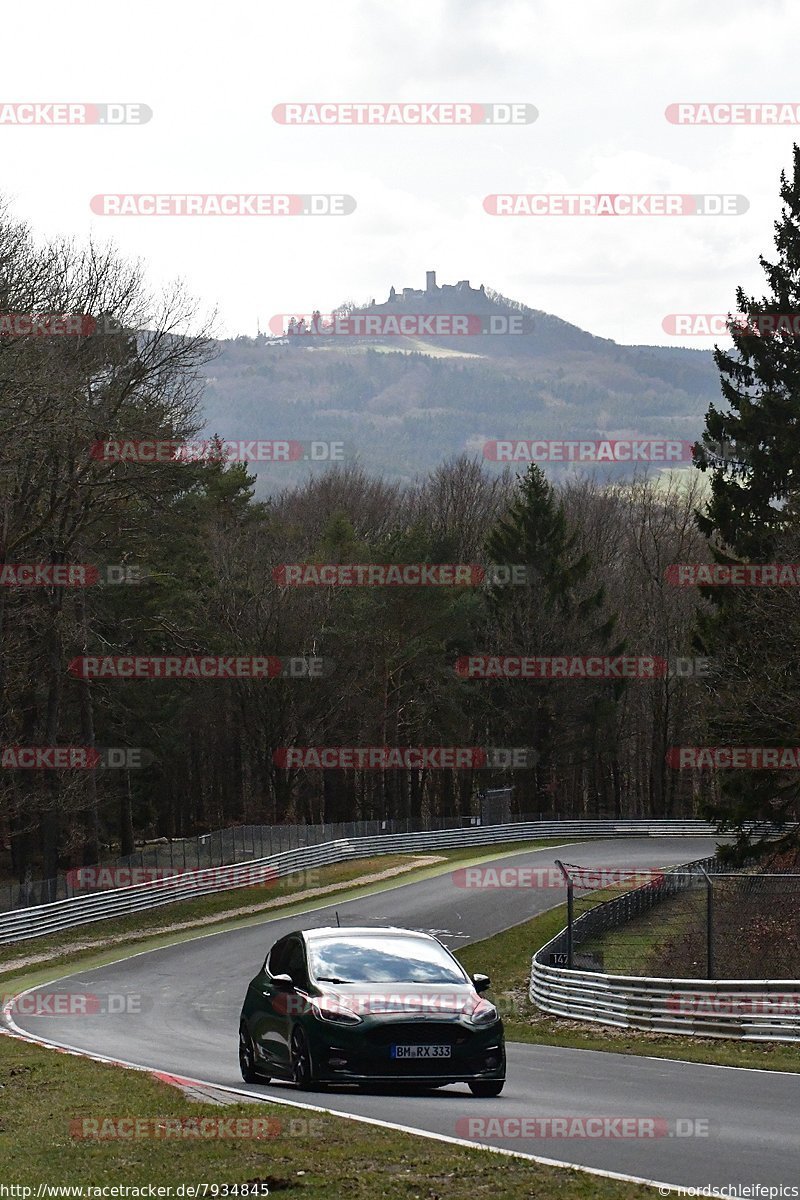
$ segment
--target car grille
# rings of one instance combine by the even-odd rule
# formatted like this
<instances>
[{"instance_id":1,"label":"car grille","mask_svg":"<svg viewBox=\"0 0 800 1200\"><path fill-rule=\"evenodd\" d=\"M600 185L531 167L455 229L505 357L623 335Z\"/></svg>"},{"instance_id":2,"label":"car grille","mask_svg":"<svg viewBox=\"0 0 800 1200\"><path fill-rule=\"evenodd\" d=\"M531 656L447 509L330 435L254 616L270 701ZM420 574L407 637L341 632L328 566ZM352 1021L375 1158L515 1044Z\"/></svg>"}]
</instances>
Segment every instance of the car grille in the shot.
<instances>
[{"instance_id":1,"label":"car grille","mask_svg":"<svg viewBox=\"0 0 800 1200\"><path fill-rule=\"evenodd\" d=\"M393 1044L439 1044L459 1046L468 1042L473 1034L458 1024L432 1021L425 1022L400 1022L381 1025L367 1033L367 1040L374 1046L387 1046Z\"/></svg>"},{"instance_id":2,"label":"car grille","mask_svg":"<svg viewBox=\"0 0 800 1200\"><path fill-rule=\"evenodd\" d=\"M342 1076L355 1075L367 1077L393 1078L404 1079L440 1077L445 1078L456 1076L478 1074L486 1070L486 1055L459 1057L455 1059L432 1059L426 1060L412 1059L394 1060L385 1055L378 1058L352 1055L347 1055L347 1065L343 1067L335 1067L333 1071L340 1072Z\"/></svg>"}]
</instances>

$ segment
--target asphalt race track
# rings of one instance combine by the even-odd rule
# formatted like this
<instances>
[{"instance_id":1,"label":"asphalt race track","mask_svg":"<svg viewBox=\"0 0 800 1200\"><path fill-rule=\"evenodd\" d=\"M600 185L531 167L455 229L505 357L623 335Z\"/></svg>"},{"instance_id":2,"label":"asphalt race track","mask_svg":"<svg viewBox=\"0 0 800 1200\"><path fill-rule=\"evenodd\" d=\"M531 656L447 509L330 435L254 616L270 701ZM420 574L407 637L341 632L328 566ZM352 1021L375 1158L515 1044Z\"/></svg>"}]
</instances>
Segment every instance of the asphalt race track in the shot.
<instances>
[{"instance_id":1,"label":"asphalt race track","mask_svg":"<svg viewBox=\"0 0 800 1200\"><path fill-rule=\"evenodd\" d=\"M334 907L344 924L394 924L433 932L452 948L488 937L560 902L564 892L551 888L482 891L457 888L447 874L312 911L300 918L269 920L237 931L212 934L63 979L36 991L143 996L144 1013L16 1017L21 1030L56 1043L267 1098L292 1101L557 1160L661 1182L697 1188L755 1184L790 1187L800 1184L800 1078L790 1075L516 1043L508 1045L508 1081L501 1097L489 1100L473 1098L461 1084L428 1094L399 1094L395 1091L299 1093L289 1084L245 1086L239 1076L237 1058L238 1015L246 987L273 941L293 928L335 924ZM664 866L713 853L713 839L672 837L594 841L559 851L552 848L499 857L496 864L550 866L558 854L587 866ZM643 1138L518 1137L508 1124L499 1131L512 1136L478 1136L465 1130L464 1118L527 1118L550 1116L664 1118L670 1134ZM707 1136L676 1137L675 1121L707 1121Z\"/></svg>"}]
</instances>

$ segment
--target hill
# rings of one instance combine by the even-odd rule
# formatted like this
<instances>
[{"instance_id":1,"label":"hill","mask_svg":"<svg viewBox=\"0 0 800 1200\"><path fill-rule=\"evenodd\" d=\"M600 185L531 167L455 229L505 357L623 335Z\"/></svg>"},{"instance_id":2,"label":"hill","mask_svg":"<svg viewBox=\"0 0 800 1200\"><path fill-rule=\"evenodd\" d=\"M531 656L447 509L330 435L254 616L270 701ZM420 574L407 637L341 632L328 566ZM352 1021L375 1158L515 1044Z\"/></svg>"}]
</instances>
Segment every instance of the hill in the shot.
<instances>
[{"instance_id":1,"label":"hill","mask_svg":"<svg viewBox=\"0 0 800 1200\"><path fill-rule=\"evenodd\" d=\"M408 480L463 450L481 454L485 442L495 439L576 440L668 438L692 442L699 436L707 407L720 393L711 351L664 347L626 346L595 336L559 318L512 301L484 287L471 288L467 281L439 287L430 271L425 289L391 290L388 300L323 316L317 313L280 318L283 325L273 336L241 337L221 342L205 392L206 431L230 440L273 439L343 443L345 456L388 478ZM294 482L319 467L300 461L287 464L254 464L262 494ZM566 468L551 462L544 467L551 475ZM630 469L616 464L614 473Z\"/></svg>"}]
</instances>

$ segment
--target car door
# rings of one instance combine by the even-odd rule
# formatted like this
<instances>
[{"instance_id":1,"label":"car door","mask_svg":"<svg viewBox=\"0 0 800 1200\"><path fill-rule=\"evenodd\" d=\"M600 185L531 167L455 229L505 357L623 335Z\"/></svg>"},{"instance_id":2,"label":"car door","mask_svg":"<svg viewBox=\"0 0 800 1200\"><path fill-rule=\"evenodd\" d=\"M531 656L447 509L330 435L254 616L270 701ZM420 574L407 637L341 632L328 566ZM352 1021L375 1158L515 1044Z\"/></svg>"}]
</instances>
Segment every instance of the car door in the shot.
<instances>
[{"instance_id":1,"label":"car door","mask_svg":"<svg viewBox=\"0 0 800 1200\"><path fill-rule=\"evenodd\" d=\"M277 987L273 981L275 975L287 973L287 962L290 938L285 937L274 944L268 956L261 973L251 984L251 1009L250 1026L257 1057L265 1067L270 1066L286 1069L288 1065L288 1056L286 1027L289 993Z\"/></svg>"},{"instance_id":2,"label":"car door","mask_svg":"<svg viewBox=\"0 0 800 1200\"><path fill-rule=\"evenodd\" d=\"M284 993L284 999L288 998L288 1003L285 1003L286 1018L278 1033L283 1039L282 1053L287 1064L290 1060L289 1041L295 1016L305 1009L308 995L309 979L304 941L300 936L289 936L286 941L284 964L284 972L292 978L294 989L290 994Z\"/></svg>"}]
</instances>

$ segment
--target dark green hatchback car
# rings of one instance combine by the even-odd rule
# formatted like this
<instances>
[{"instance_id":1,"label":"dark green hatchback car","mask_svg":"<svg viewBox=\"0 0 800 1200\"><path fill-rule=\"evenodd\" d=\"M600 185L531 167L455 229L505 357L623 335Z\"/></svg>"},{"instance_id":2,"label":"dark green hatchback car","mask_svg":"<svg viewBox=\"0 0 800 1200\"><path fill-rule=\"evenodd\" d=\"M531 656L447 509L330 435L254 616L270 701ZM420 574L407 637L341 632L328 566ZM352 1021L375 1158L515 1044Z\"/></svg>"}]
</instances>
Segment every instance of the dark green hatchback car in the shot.
<instances>
[{"instance_id":1,"label":"dark green hatchback car","mask_svg":"<svg viewBox=\"0 0 800 1200\"><path fill-rule=\"evenodd\" d=\"M286 1078L307 1091L333 1084L409 1082L435 1087L465 1081L476 1096L497 1096L504 1086L506 1065L502 1022L495 1007L479 995L490 985L486 975L469 977L451 953L432 935L402 929L361 927L357 928L322 928L293 932L273 944L261 971L249 984L240 1019L239 1057L242 1076L248 1084Z\"/></svg>"}]
</instances>

